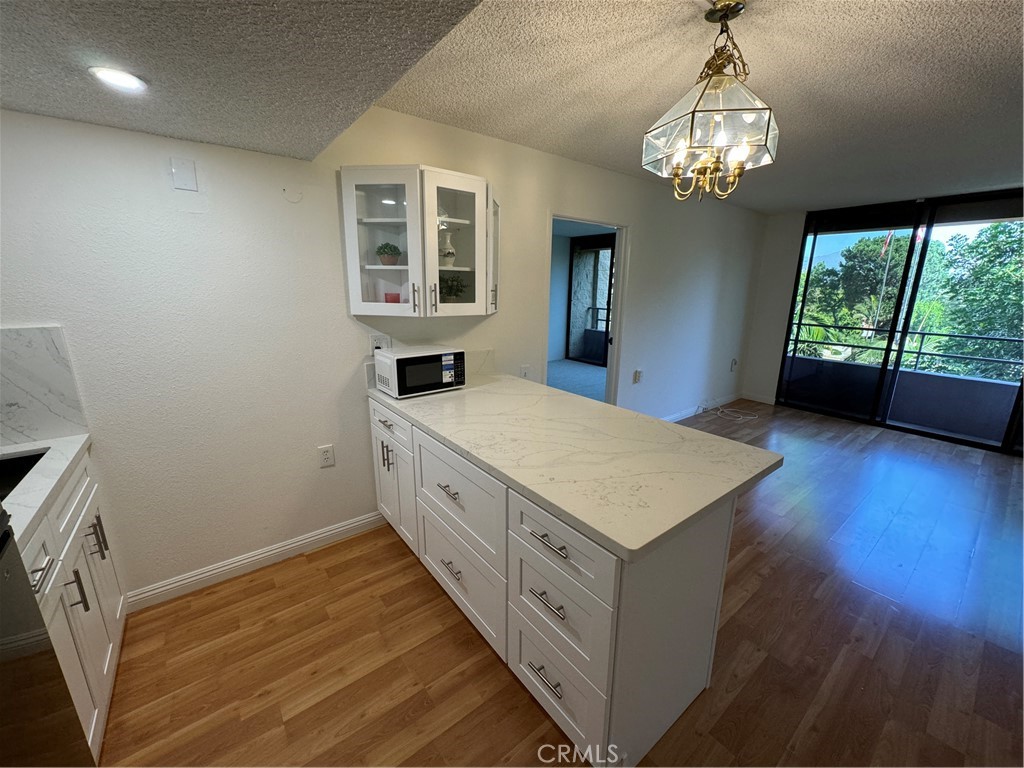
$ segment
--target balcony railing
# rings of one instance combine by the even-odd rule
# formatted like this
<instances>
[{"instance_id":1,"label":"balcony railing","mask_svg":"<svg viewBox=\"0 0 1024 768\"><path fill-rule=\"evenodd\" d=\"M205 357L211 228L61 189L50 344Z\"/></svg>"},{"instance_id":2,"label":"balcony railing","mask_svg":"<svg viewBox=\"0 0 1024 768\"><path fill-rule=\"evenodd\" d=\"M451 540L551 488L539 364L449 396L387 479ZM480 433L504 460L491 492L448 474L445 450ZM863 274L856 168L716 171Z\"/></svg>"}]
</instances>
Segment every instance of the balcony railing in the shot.
<instances>
[{"instance_id":1,"label":"balcony railing","mask_svg":"<svg viewBox=\"0 0 1024 768\"><path fill-rule=\"evenodd\" d=\"M909 356L914 357L912 370L919 370L923 358L944 359L1003 366L1018 372L1011 380L1019 379L1021 370L1024 365L1024 339L998 336L911 331L907 334L909 342L904 349L901 367L905 369L909 366ZM891 329L811 323L798 323L796 327L796 338L789 341L788 354L794 353L794 345L806 345L812 347L829 347L884 352L886 344L860 344L842 339L823 339L802 338L801 331L805 328L817 328L825 330L860 332L865 339L877 337L888 338ZM963 339L984 342L995 342L1015 346L1017 351L1015 357L992 357L931 351L924 348L928 337ZM951 375L970 376L966 373L947 372ZM914 343L911 338L916 336L916 348L911 348ZM993 378L982 374L981 378Z\"/></svg>"}]
</instances>

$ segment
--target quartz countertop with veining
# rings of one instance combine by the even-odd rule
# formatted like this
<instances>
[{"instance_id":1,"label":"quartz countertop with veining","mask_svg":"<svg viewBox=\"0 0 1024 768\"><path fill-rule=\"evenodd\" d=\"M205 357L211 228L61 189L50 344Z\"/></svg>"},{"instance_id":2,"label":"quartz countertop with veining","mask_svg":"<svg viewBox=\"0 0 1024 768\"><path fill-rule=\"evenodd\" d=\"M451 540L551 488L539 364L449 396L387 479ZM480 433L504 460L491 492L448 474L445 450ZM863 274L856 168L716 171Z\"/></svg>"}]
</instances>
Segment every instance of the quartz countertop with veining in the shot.
<instances>
[{"instance_id":1,"label":"quartz countertop with veining","mask_svg":"<svg viewBox=\"0 0 1024 768\"><path fill-rule=\"evenodd\" d=\"M91 442L89 433L65 437L59 437L7 446L0 449L0 456L7 457L37 454L46 451L44 455L3 501L3 507L11 516L11 524L15 540L22 543L34 533L42 516L59 495L70 475L69 470L87 450Z\"/></svg>"},{"instance_id":2,"label":"quartz countertop with veining","mask_svg":"<svg viewBox=\"0 0 1024 768\"><path fill-rule=\"evenodd\" d=\"M464 389L398 401L372 388L369 396L408 419L424 431L625 560L635 560L695 516L726 499L739 495L782 465L781 455L510 376L477 376Z\"/></svg>"}]
</instances>

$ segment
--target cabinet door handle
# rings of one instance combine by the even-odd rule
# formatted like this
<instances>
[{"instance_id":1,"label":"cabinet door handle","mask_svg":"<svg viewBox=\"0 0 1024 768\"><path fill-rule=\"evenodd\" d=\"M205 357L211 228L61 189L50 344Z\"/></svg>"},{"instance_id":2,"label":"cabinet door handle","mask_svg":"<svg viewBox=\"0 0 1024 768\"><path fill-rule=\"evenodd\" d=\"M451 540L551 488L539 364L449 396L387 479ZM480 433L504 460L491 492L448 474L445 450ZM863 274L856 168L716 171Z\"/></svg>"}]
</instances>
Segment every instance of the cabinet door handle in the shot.
<instances>
[{"instance_id":1,"label":"cabinet door handle","mask_svg":"<svg viewBox=\"0 0 1024 768\"><path fill-rule=\"evenodd\" d=\"M49 573L56 561L51 556L47 555L42 566L38 568L31 569L30 573L35 577L30 584L34 594L38 594L43 586Z\"/></svg>"},{"instance_id":2,"label":"cabinet door handle","mask_svg":"<svg viewBox=\"0 0 1024 768\"><path fill-rule=\"evenodd\" d=\"M499 285L495 284L492 289L492 305L493 309L497 310L498 306L498 286Z\"/></svg>"},{"instance_id":3,"label":"cabinet door handle","mask_svg":"<svg viewBox=\"0 0 1024 768\"><path fill-rule=\"evenodd\" d=\"M89 525L90 531L86 533L87 536L92 535L95 539L97 549L90 554L99 554L102 561L105 560L107 557L103 547L103 543L98 528L97 522L95 521Z\"/></svg>"},{"instance_id":4,"label":"cabinet door handle","mask_svg":"<svg viewBox=\"0 0 1024 768\"><path fill-rule=\"evenodd\" d=\"M441 558L441 562L444 566L452 575L458 582L462 580L461 574L461 570L455 570L453 567L453 561L447 561Z\"/></svg>"},{"instance_id":5,"label":"cabinet door handle","mask_svg":"<svg viewBox=\"0 0 1024 768\"><path fill-rule=\"evenodd\" d=\"M454 501L457 502L459 501L460 495L458 491L453 492L450 488L450 484L441 485L443 484L437 482L437 487L444 491L446 495Z\"/></svg>"},{"instance_id":6,"label":"cabinet door handle","mask_svg":"<svg viewBox=\"0 0 1024 768\"><path fill-rule=\"evenodd\" d=\"M418 293L419 289L417 284L412 284L412 314L418 314Z\"/></svg>"},{"instance_id":7,"label":"cabinet door handle","mask_svg":"<svg viewBox=\"0 0 1024 768\"><path fill-rule=\"evenodd\" d=\"M529 533L535 538L542 542L544 545L564 559L569 559L567 548L564 546L556 546L549 542L549 533L538 534L535 530L529 529Z\"/></svg>"},{"instance_id":8,"label":"cabinet door handle","mask_svg":"<svg viewBox=\"0 0 1024 768\"><path fill-rule=\"evenodd\" d=\"M387 470L390 472L394 465L393 461L394 451L390 446L386 446Z\"/></svg>"},{"instance_id":9,"label":"cabinet door handle","mask_svg":"<svg viewBox=\"0 0 1024 768\"><path fill-rule=\"evenodd\" d=\"M564 610L564 605L556 607L547 599L547 594L546 590L538 592L531 586L528 591L561 620L565 622L566 616Z\"/></svg>"},{"instance_id":10,"label":"cabinet door handle","mask_svg":"<svg viewBox=\"0 0 1024 768\"><path fill-rule=\"evenodd\" d=\"M438 312L438 301L437 294L438 296L437 283L431 285L430 291L431 295L431 302L432 308L435 313Z\"/></svg>"},{"instance_id":11,"label":"cabinet door handle","mask_svg":"<svg viewBox=\"0 0 1024 768\"><path fill-rule=\"evenodd\" d=\"M393 423L386 419L377 418L378 422L384 427L390 431L393 431L394 427Z\"/></svg>"},{"instance_id":12,"label":"cabinet door handle","mask_svg":"<svg viewBox=\"0 0 1024 768\"><path fill-rule=\"evenodd\" d=\"M386 446L385 441L381 440L381 464L383 468L387 469L387 457Z\"/></svg>"},{"instance_id":13,"label":"cabinet door handle","mask_svg":"<svg viewBox=\"0 0 1024 768\"><path fill-rule=\"evenodd\" d=\"M74 569L73 572L74 579L71 581L63 583L65 587L74 584L77 588L80 599L81 600L71 603L72 606L82 605L85 612L90 612L90 606L84 588L80 574L79 569Z\"/></svg>"},{"instance_id":14,"label":"cabinet door handle","mask_svg":"<svg viewBox=\"0 0 1024 768\"><path fill-rule=\"evenodd\" d=\"M96 513L95 517L101 542L105 551L109 551L109 547L100 513Z\"/></svg>"},{"instance_id":15,"label":"cabinet door handle","mask_svg":"<svg viewBox=\"0 0 1024 768\"><path fill-rule=\"evenodd\" d=\"M560 690L561 683L552 683L543 673L546 665L535 666L532 662L528 662L529 667L558 699L562 699L563 695Z\"/></svg>"}]
</instances>

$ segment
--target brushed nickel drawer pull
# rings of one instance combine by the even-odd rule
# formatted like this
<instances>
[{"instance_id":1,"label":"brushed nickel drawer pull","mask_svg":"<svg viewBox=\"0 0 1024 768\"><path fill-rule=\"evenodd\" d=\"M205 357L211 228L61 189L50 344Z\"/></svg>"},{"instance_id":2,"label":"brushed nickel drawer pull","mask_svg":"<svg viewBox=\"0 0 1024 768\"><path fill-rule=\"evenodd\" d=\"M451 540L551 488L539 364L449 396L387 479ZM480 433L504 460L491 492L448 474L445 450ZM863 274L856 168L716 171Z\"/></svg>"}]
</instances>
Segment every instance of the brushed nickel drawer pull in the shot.
<instances>
[{"instance_id":1,"label":"brushed nickel drawer pull","mask_svg":"<svg viewBox=\"0 0 1024 768\"><path fill-rule=\"evenodd\" d=\"M105 551L109 551L109 546L105 532L105 530L100 513L97 512L95 516L96 523L97 523L100 540Z\"/></svg>"},{"instance_id":2,"label":"brushed nickel drawer pull","mask_svg":"<svg viewBox=\"0 0 1024 768\"><path fill-rule=\"evenodd\" d=\"M386 449L387 463L387 467L389 473L394 465L393 459L394 453L394 449L387 445Z\"/></svg>"},{"instance_id":3,"label":"brushed nickel drawer pull","mask_svg":"<svg viewBox=\"0 0 1024 768\"><path fill-rule=\"evenodd\" d=\"M419 311L418 300L419 288L418 284L412 284L412 313L417 315Z\"/></svg>"},{"instance_id":4,"label":"brushed nickel drawer pull","mask_svg":"<svg viewBox=\"0 0 1024 768\"><path fill-rule=\"evenodd\" d=\"M34 594L38 594L43 586L49 573L56 561L51 556L47 555L42 566L38 568L31 569L30 573L34 575L38 574L31 584L32 589Z\"/></svg>"},{"instance_id":5,"label":"brushed nickel drawer pull","mask_svg":"<svg viewBox=\"0 0 1024 768\"><path fill-rule=\"evenodd\" d=\"M385 441L381 440L381 451L382 467L387 469L387 450Z\"/></svg>"},{"instance_id":6,"label":"brushed nickel drawer pull","mask_svg":"<svg viewBox=\"0 0 1024 768\"><path fill-rule=\"evenodd\" d=\"M547 547L564 559L569 559L569 555L566 546L556 546L549 542L549 533L538 534L535 530L529 529L529 533L534 537L540 541Z\"/></svg>"},{"instance_id":7,"label":"brushed nickel drawer pull","mask_svg":"<svg viewBox=\"0 0 1024 768\"><path fill-rule=\"evenodd\" d=\"M106 560L107 556L103 547L103 542L99 532L97 523L95 520L88 526L90 530L85 535L94 537L97 548L92 554L99 554L101 560Z\"/></svg>"},{"instance_id":8,"label":"brushed nickel drawer pull","mask_svg":"<svg viewBox=\"0 0 1024 768\"><path fill-rule=\"evenodd\" d=\"M528 662L529 667L551 691L558 699L562 699L563 695L560 690L561 683L556 683L552 684L548 678L543 673L546 665L535 666L532 662Z\"/></svg>"},{"instance_id":9,"label":"brushed nickel drawer pull","mask_svg":"<svg viewBox=\"0 0 1024 768\"><path fill-rule=\"evenodd\" d=\"M461 570L456 571L453 567L453 561L447 561L441 558L441 562L457 581L462 581Z\"/></svg>"},{"instance_id":10,"label":"brushed nickel drawer pull","mask_svg":"<svg viewBox=\"0 0 1024 768\"><path fill-rule=\"evenodd\" d=\"M459 500L459 492L455 491L456 492L451 491L450 484L441 485L443 484L437 482L437 487L446 493L453 501L458 502Z\"/></svg>"},{"instance_id":11,"label":"brushed nickel drawer pull","mask_svg":"<svg viewBox=\"0 0 1024 768\"><path fill-rule=\"evenodd\" d=\"M382 425L388 430L393 431L394 427L393 423L386 419L378 418L378 422Z\"/></svg>"},{"instance_id":12,"label":"brushed nickel drawer pull","mask_svg":"<svg viewBox=\"0 0 1024 768\"><path fill-rule=\"evenodd\" d=\"M554 613L557 617L563 621L565 621L566 617L564 610L564 605L556 607L547 599L547 591L545 590L538 592L531 586L528 591L541 602L546 607Z\"/></svg>"},{"instance_id":13,"label":"brushed nickel drawer pull","mask_svg":"<svg viewBox=\"0 0 1024 768\"><path fill-rule=\"evenodd\" d=\"M80 599L79 601L69 604L72 606L82 605L85 612L90 612L90 607L78 568L73 570L74 580L64 583L64 586L76 585Z\"/></svg>"}]
</instances>

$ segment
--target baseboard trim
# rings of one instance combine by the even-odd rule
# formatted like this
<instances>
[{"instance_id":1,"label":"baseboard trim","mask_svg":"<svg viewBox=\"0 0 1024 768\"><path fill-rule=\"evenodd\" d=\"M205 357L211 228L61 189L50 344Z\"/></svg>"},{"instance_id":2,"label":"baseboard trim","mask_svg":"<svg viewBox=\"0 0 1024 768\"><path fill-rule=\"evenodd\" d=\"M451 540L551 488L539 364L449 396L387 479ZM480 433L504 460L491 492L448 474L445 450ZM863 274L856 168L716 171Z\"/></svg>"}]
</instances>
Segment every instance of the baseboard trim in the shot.
<instances>
[{"instance_id":1,"label":"baseboard trim","mask_svg":"<svg viewBox=\"0 0 1024 768\"><path fill-rule=\"evenodd\" d=\"M755 394L745 393L740 396L745 399L769 405L776 405L776 400L774 394L770 395L764 394Z\"/></svg>"},{"instance_id":2,"label":"baseboard trim","mask_svg":"<svg viewBox=\"0 0 1024 768\"><path fill-rule=\"evenodd\" d=\"M673 414L661 417L662 421L675 422L696 415L701 412L701 408L712 409L733 401L740 398L740 395L734 393L720 398L705 400L698 404Z\"/></svg>"},{"instance_id":3,"label":"baseboard trim","mask_svg":"<svg viewBox=\"0 0 1024 768\"><path fill-rule=\"evenodd\" d=\"M201 588L257 569L294 556L378 527L386 522L379 512L375 511L368 514L209 566L128 593L126 611L130 613L183 595Z\"/></svg>"}]
</instances>

